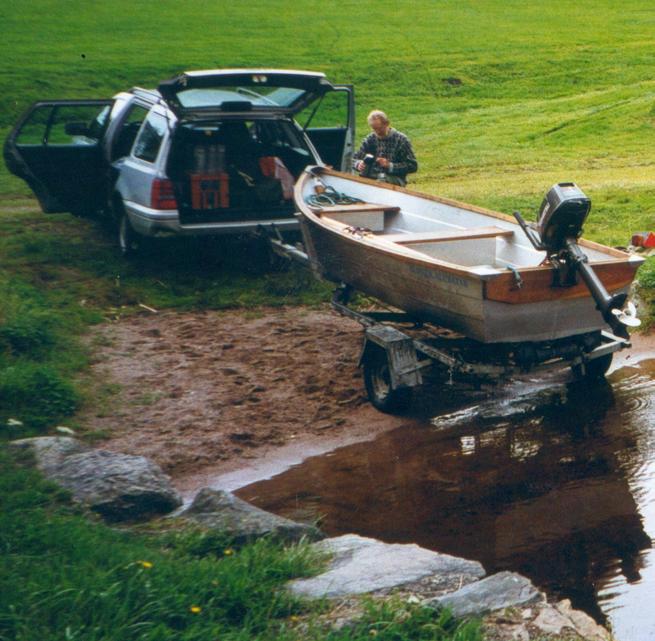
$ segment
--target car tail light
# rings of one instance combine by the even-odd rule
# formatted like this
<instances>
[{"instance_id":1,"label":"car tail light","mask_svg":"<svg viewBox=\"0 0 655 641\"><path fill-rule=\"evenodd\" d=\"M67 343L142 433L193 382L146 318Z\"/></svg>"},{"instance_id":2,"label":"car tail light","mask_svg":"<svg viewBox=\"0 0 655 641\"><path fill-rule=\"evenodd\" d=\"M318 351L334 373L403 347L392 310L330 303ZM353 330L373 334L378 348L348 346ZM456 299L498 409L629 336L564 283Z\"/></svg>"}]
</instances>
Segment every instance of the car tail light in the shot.
<instances>
[{"instance_id":1,"label":"car tail light","mask_svg":"<svg viewBox=\"0 0 655 641\"><path fill-rule=\"evenodd\" d=\"M172 181L165 179L155 179L152 184L151 193L151 205L152 209L167 210L177 209L177 203L175 198L174 187Z\"/></svg>"}]
</instances>

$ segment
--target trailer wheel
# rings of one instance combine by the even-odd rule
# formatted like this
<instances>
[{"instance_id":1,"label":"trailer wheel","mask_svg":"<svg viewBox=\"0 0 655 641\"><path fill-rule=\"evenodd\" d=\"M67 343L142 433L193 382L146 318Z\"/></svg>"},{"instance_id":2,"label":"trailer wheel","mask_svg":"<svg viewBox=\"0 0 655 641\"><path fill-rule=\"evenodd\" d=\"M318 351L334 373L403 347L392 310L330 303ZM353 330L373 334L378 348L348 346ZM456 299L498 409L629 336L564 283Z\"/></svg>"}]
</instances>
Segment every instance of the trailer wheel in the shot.
<instances>
[{"instance_id":1,"label":"trailer wheel","mask_svg":"<svg viewBox=\"0 0 655 641\"><path fill-rule=\"evenodd\" d=\"M571 367L574 377L579 380L595 380L604 377L606 373L611 365L613 357L612 353L606 355L592 360L585 364L583 371L583 365L575 365Z\"/></svg>"},{"instance_id":2,"label":"trailer wheel","mask_svg":"<svg viewBox=\"0 0 655 641\"><path fill-rule=\"evenodd\" d=\"M392 389L391 381L386 353L382 350L376 350L366 358L363 364L363 372L365 385L368 397L373 406L380 411L387 413L397 413L407 409L411 403L414 389L408 387Z\"/></svg>"}]
</instances>

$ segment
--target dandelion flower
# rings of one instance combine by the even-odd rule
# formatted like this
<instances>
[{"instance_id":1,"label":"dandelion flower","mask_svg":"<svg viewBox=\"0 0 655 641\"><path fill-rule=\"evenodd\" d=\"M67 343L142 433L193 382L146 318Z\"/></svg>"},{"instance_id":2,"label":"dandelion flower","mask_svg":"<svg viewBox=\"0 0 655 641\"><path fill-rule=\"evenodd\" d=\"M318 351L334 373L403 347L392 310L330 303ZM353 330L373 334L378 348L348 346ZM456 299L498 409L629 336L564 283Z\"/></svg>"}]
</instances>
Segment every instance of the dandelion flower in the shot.
<instances>
[{"instance_id":1,"label":"dandelion flower","mask_svg":"<svg viewBox=\"0 0 655 641\"><path fill-rule=\"evenodd\" d=\"M378 631L375 629L371 629L369 633L370 635L370 636L374 637L378 635Z\"/></svg>"},{"instance_id":2,"label":"dandelion flower","mask_svg":"<svg viewBox=\"0 0 655 641\"><path fill-rule=\"evenodd\" d=\"M225 556L229 556L234 554L234 550L232 548L228 548L223 551Z\"/></svg>"},{"instance_id":3,"label":"dandelion flower","mask_svg":"<svg viewBox=\"0 0 655 641\"><path fill-rule=\"evenodd\" d=\"M190 607L190 612L195 613L193 614L198 614L201 612L202 608L198 606L194 605Z\"/></svg>"},{"instance_id":4,"label":"dandelion flower","mask_svg":"<svg viewBox=\"0 0 655 641\"><path fill-rule=\"evenodd\" d=\"M153 563L148 561L142 560L138 562L144 569L149 569L153 567Z\"/></svg>"},{"instance_id":5,"label":"dandelion flower","mask_svg":"<svg viewBox=\"0 0 655 641\"><path fill-rule=\"evenodd\" d=\"M296 615L291 615L290 617L290 621L295 623L296 622L300 621L300 617Z\"/></svg>"}]
</instances>

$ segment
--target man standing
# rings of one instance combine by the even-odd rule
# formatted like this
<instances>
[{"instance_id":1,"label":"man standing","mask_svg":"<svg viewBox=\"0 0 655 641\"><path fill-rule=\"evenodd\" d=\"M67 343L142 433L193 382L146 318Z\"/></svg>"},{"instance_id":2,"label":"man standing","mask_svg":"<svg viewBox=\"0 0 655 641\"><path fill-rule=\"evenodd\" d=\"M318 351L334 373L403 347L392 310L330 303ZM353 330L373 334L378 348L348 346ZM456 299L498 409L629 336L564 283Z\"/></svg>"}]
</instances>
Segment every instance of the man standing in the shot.
<instances>
[{"instance_id":1,"label":"man standing","mask_svg":"<svg viewBox=\"0 0 655 641\"><path fill-rule=\"evenodd\" d=\"M407 183L406 175L417 171L418 165L410 142L407 136L391 127L389 119L383 111L373 110L368 114L367 122L373 131L365 137L359 149L354 156L354 169L364 176L403 186Z\"/></svg>"}]
</instances>

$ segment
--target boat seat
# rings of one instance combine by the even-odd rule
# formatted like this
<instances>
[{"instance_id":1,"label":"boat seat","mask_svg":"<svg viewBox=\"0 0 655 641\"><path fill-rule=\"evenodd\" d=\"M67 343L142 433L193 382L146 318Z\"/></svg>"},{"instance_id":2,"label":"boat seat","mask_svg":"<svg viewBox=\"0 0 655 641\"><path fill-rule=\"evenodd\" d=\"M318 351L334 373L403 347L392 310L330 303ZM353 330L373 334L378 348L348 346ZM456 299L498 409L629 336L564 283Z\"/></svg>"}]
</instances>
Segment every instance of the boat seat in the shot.
<instances>
[{"instance_id":1,"label":"boat seat","mask_svg":"<svg viewBox=\"0 0 655 641\"><path fill-rule=\"evenodd\" d=\"M384 229L384 219L386 213L394 213L399 211L399 207L393 207L369 203L356 203L347 205L323 206L315 212L322 218L327 221L341 223L348 226L359 227L369 229L374 232L382 232Z\"/></svg>"},{"instance_id":2,"label":"boat seat","mask_svg":"<svg viewBox=\"0 0 655 641\"><path fill-rule=\"evenodd\" d=\"M510 237L514 235L514 231L494 226L488 226L465 229L451 230L439 232L429 231L423 232L392 234L384 234L383 239L403 245L433 242L442 242L473 239L500 237Z\"/></svg>"},{"instance_id":3,"label":"boat seat","mask_svg":"<svg viewBox=\"0 0 655 641\"><path fill-rule=\"evenodd\" d=\"M354 204L336 205L331 205L311 206L311 209L316 213L321 216L325 215L329 216L334 213L343 213L386 212L395 213L401 210L399 207L389 206L379 204L367 203L352 203Z\"/></svg>"}]
</instances>

